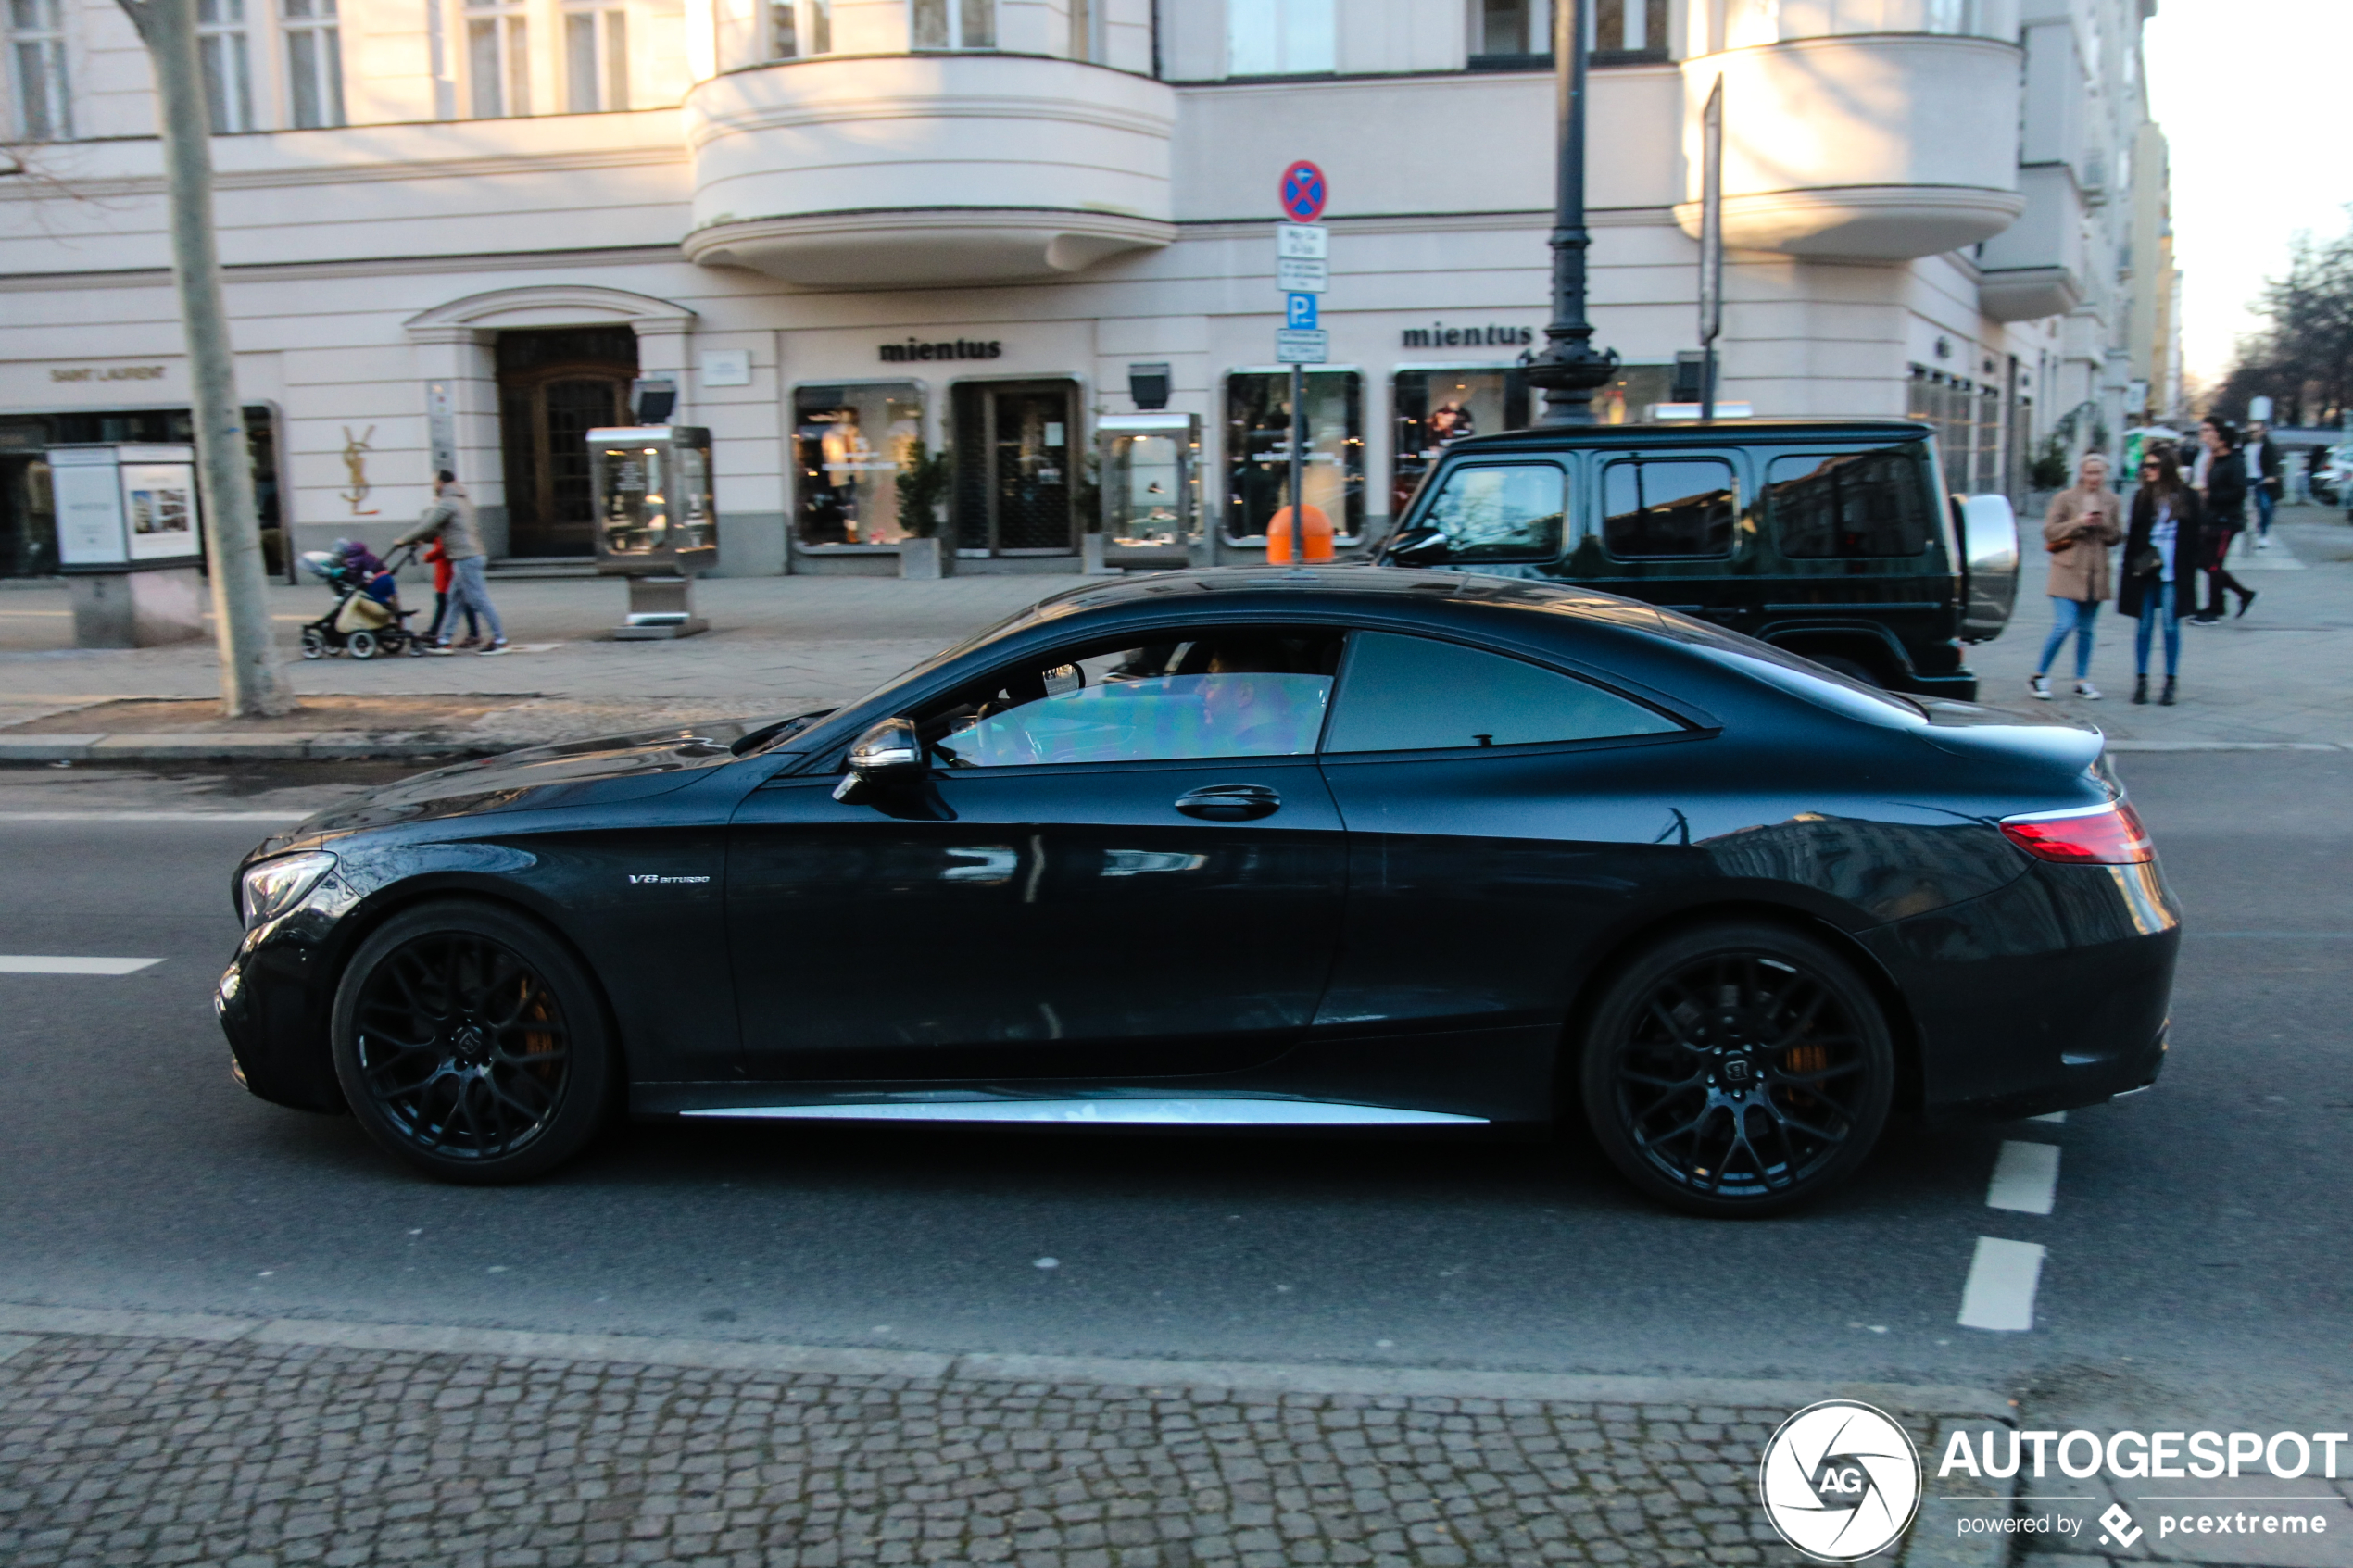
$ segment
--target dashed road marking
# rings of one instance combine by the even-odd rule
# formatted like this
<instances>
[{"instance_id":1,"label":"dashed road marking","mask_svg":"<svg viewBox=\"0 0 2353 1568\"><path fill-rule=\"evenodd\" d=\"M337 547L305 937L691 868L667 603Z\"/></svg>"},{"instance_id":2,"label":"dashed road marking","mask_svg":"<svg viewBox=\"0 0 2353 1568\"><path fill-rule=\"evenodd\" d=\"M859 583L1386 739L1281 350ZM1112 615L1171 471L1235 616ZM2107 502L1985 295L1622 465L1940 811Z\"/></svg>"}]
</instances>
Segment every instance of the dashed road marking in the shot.
<instances>
[{"instance_id":1,"label":"dashed road marking","mask_svg":"<svg viewBox=\"0 0 2353 1568\"><path fill-rule=\"evenodd\" d=\"M2045 1249L2042 1245L1992 1237L1979 1237L1966 1285L1958 1322L1961 1326L2001 1332L2024 1332L2032 1329L2034 1302Z\"/></svg>"},{"instance_id":2,"label":"dashed road marking","mask_svg":"<svg viewBox=\"0 0 2353 1568\"><path fill-rule=\"evenodd\" d=\"M160 958L26 955L0 955L0 973L118 976L130 974L162 962Z\"/></svg>"},{"instance_id":3,"label":"dashed road marking","mask_svg":"<svg viewBox=\"0 0 2353 1568\"><path fill-rule=\"evenodd\" d=\"M2054 1210L2060 1149L2056 1144L2006 1139L2001 1146L1986 1197L1987 1207L2046 1216Z\"/></svg>"}]
</instances>

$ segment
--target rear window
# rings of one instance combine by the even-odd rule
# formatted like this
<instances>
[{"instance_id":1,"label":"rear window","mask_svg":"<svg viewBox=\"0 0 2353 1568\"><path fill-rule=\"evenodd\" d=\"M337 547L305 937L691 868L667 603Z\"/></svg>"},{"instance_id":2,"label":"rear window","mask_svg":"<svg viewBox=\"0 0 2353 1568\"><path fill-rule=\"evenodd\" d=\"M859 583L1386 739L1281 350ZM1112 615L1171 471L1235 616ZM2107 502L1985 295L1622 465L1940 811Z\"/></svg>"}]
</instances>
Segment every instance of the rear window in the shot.
<instances>
[{"instance_id":1,"label":"rear window","mask_svg":"<svg viewBox=\"0 0 2353 1568\"><path fill-rule=\"evenodd\" d=\"M1676 458L1647 460L1639 458L1611 462L1604 472L1604 545L1611 556L1622 559L1724 557L1730 555L1738 500L1735 477L1730 463L1714 458Z\"/></svg>"},{"instance_id":2,"label":"rear window","mask_svg":"<svg viewBox=\"0 0 2353 1568\"><path fill-rule=\"evenodd\" d=\"M1935 537L1935 517L1923 481L1923 446L1917 445L1828 456L1781 456L1770 462L1765 494L1767 517L1782 556L1793 559L1908 558L1923 553Z\"/></svg>"}]
</instances>

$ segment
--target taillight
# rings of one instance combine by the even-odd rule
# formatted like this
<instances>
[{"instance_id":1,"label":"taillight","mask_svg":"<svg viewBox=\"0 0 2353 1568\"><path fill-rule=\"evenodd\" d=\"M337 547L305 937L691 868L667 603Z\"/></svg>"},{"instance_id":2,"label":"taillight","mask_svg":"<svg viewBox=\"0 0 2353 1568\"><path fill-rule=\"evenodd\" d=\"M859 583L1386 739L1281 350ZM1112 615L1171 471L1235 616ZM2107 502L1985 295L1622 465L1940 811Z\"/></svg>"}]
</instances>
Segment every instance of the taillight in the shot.
<instances>
[{"instance_id":1,"label":"taillight","mask_svg":"<svg viewBox=\"0 0 2353 1568\"><path fill-rule=\"evenodd\" d=\"M2017 816L2001 820L2000 830L2015 844L2036 858L2054 862L2085 864L2125 864L2154 860L2154 846L2139 818L2128 803L2120 803L2064 811Z\"/></svg>"}]
</instances>

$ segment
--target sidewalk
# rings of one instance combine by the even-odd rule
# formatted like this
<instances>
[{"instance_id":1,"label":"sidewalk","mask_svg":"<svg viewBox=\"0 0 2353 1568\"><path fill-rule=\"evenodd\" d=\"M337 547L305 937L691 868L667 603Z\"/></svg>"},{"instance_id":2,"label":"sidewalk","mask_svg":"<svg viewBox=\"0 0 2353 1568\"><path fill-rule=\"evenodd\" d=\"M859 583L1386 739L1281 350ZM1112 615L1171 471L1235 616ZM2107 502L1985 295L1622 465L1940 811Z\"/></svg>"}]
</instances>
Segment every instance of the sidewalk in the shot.
<instances>
[{"instance_id":1,"label":"sidewalk","mask_svg":"<svg viewBox=\"0 0 2353 1568\"><path fill-rule=\"evenodd\" d=\"M1931 1457L1953 1430L1984 1431L2010 1412L1998 1396L1962 1389L1118 1361L797 1348L793 1347L0 1308L0 1559L19 1568L86 1563L556 1565L648 1562L783 1568L862 1564L1020 1564L1024 1568L1282 1568L1324 1563L1400 1568L1478 1563L1799 1564L1755 1502L1756 1458L1772 1428L1806 1402L1843 1393L1903 1419ZM1900 1561L1906 1568L1995 1568L2004 1537L1959 1534L1960 1515L2007 1515L2009 1484L1959 1499L1935 1481Z\"/></svg>"},{"instance_id":2,"label":"sidewalk","mask_svg":"<svg viewBox=\"0 0 2353 1568\"><path fill-rule=\"evenodd\" d=\"M292 681L310 706L284 721L224 724L205 700L217 696L217 664L209 643L129 651L71 649L69 613L61 589L0 593L0 760L480 755L541 742L842 702L1035 599L1077 584L1076 577L960 577L939 582L813 577L714 580L697 584L698 605L716 630L675 643L613 643L597 639L622 614L622 584L598 580L501 582L495 590L515 649L503 656L292 661ZM1969 651L1985 703L2020 711L2077 711L2097 722L2123 750L2285 746L2353 746L2353 699L2343 672L2353 668L2353 531L2331 509L2283 508L2271 550L2233 563L2261 596L2253 612L2211 627L2184 626L2180 706L2130 706L2133 622L2105 610L2092 674L2108 699L2033 702L2025 685L2051 621L2043 552L2029 546L2015 621L2001 638ZM321 611L322 591L274 587L271 610L283 632ZM170 697L187 704L174 712L150 706ZM2072 677L2071 647L2057 671Z\"/></svg>"}]
</instances>

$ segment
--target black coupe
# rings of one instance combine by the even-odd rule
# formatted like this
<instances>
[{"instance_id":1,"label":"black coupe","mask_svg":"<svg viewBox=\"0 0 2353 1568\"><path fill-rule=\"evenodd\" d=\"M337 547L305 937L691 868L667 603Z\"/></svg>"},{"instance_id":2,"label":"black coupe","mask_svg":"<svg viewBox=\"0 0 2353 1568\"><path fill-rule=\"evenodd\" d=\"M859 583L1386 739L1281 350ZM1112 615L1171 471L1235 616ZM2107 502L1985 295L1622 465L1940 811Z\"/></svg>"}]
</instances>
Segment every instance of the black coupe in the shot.
<instances>
[{"instance_id":1,"label":"black coupe","mask_svg":"<svg viewBox=\"0 0 2353 1568\"><path fill-rule=\"evenodd\" d=\"M609 1116L1479 1129L1581 1123L1637 1187L1705 1214L1762 1214L1823 1191L1863 1161L1894 1113L2027 1116L2146 1087L2161 1067L2180 921L2151 849L2090 728L1891 695L1679 614L1567 585L1450 572L1344 567L1174 572L1061 593L837 710L538 749L434 771L322 813L253 850L234 880L246 934L218 993L241 1081L279 1104L354 1114L374 1140L426 1173L470 1183L528 1179L574 1154Z\"/></svg>"}]
</instances>

